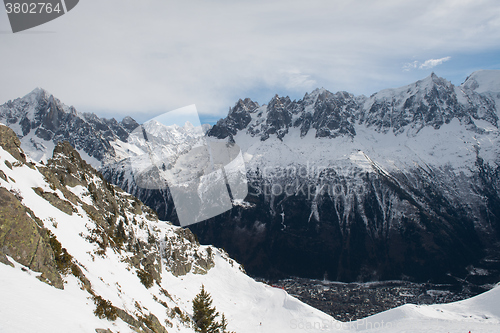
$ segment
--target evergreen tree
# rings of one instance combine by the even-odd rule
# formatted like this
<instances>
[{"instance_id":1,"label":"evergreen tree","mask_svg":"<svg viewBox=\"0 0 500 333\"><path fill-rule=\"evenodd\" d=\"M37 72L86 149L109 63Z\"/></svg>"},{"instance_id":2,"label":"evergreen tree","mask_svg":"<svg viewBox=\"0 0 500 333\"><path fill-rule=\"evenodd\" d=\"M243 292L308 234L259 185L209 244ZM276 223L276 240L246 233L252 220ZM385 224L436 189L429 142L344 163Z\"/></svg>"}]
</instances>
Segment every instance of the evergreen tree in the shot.
<instances>
[{"instance_id":1,"label":"evergreen tree","mask_svg":"<svg viewBox=\"0 0 500 333\"><path fill-rule=\"evenodd\" d=\"M223 313L221 318L221 322L216 321L216 318L220 315L212 305L212 299L209 293L205 291L203 284L200 291L200 292L193 300L193 319L195 322L197 327L195 328L196 332L205 333L235 333L227 331L227 321L225 316Z\"/></svg>"},{"instance_id":2,"label":"evergreen tree","mask_svg":"<svg viewBox=\"0 0 500 333\"><path fill-rule=\"evenodd\" d=\"M203 284L200 292L193 300L193 319L197 326L195 331L202 333L219 333L219 323L215 319L219 314L213 306L212 308L212 299L209 293L205 291Z\"/></svg>"}]
</instances>

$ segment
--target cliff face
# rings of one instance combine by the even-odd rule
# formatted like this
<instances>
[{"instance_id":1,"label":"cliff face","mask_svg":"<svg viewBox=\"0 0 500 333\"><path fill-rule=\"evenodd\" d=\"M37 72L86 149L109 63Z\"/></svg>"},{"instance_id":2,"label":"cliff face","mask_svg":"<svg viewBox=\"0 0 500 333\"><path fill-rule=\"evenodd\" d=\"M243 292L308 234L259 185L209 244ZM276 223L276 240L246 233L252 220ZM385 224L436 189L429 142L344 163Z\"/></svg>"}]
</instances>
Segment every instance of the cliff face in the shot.
<instances>
[{"instance_id":1,"label":"cliff face","mask_svg":"<svg viewBox=\"0 0 500 333\"><path fill-rule=\"evenodd\" d=\"M480 281L495 281L500 271L500 253L498 245L500 225L498 167L500 163L498 116L498 71L473 73L464 84L457 86L433 74L424 79L400 88L383 90L369 97L357 96L344 92L332 93L324 89L317 89L296 102L284 97L275 96L268 104L260 105L248 99L238 101L225 118L218 121L208 133L210 139L236 143L241 148L246 164L250 193L245 202L234 202L232 211L191 227L203 243L210 243L225 248L243 264L251 274L268 278L294 276L321 278L326 275L333 279L348 281L408 278L421 281L431 280L453 282L465 278ZM141 188L134 183L132 168L124 162L103 169L106 178L138 196L165 218L175 221L176 216L168 188L152 190Z\"/></svg>"}]
</instances>

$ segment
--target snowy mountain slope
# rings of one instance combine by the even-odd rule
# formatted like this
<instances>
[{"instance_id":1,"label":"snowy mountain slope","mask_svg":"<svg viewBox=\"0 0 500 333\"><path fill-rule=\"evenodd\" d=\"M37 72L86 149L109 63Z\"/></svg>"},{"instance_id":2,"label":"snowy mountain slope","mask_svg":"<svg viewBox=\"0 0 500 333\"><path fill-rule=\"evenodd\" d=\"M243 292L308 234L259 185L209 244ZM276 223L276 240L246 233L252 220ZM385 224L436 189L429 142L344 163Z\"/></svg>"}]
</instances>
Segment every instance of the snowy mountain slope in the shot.
<instances>
[{"instance_id":1,"label":"snowy mountain slope","mask_svg":"<svg viewBox=\"0 0 500 333\"><path fill-rule=\"evenodd\" d=\"M37 88L25 96L6 103L0 106L0 121L13 129L20 138L24 150L34 159L38 161L48 159L56 143L65 140L70 142L88 162L95 166L100 166L103 161L115 158L115 153L109 142L116 140L125 140L128 136L138 125L131 117L125 117L120 123L113 119L100 119L95 114L78 112L74 107L69 107L65 105L52 95L43 89Z\"/></svg>"},{"instance_id":2,"label":"snowy mountain slope","mask_svg":"<svg viewBox=\"0 0 500 333\"><path fill-rule=\"evenodd\" d=\"M493 100L496 106L498 111L498 105L500 105L500 75L499 71L495 70L481 70L473 73L469 76L461 86L464 91L473 91L481 95L486 96ZM500 116L498 113L497 112L497 116ZM469 97L473 100L473 98Z\"/></svg>"},{"instance_id":3,"label":"snowy mountain slope","mask_svg":"<svg viewBox=\"0 0 500 333\"><path fill-rule=\"evenodd\" d=\"M332 321L331 318L314 316L306 312L290 312L283 306L276 292L281 292L289 307L293 307L295 300L281 291L267 286L267 290L271 295L263 300L255 296L261 290L254 290L255 294L244 298L255 303L244 303L240 297L235 303L231 297L215 304L219 310L226 304L244 308L248 315L232 316L228 321L240 323L233 326L248 327L248 332L294 332L298 329L305 332L317 332L322 331L339 332L360 331L397 333L401 332L422 333L443 331L457 333L470 331L475 332L496 333L500 320L498 301L499 287L480 295L465 301L437 306L425 306L407 305L373 316L353 322L344 322ZM93 332L95 327L108 327L92 314L92 305L85 299L85 292L79 289L77 285L71 288L69 281L62 292L42 283L33 277L33 272L25 272L18 268L14 269L0 264L0 276L3 283L10 287L1 291L4 298L13 301L0 303L0 315L11 320L2 320L2 332L80 332ZM200 285L198 281L194 281L194 287L176 284L172 286L185 300L194 297L189 291ZM275 306L284 310L279 314L288 320L276 320L283 317L268 318L265 313ZM36 320L25 321L26 315L20 318L19 311L21 307ZM214 296L219 294L219 286L207 286ZM225 282L231 287L231 280L226 278ZM241 288L235 288L235 292L241 293ZM127 327L121 332L129 332Z\"/></svg>"},{"instance_id":4,"label":"snowy mountain slope","mask_svg":"<svg viewBox=\"0 0 500 333\"><path fill-rule=\"evenodd\" d=\"M498 70L480 70L471 74L465 81L462 85L463 88L473 90L480 94L489 93L496 94L500 93L500 89L499 78L500 74Z\"/></svg>"},{"instance_id":5,"label":"snowy mountain slope","mask_svg":"<svg viewBox=\"0 0 500 333\"><path fill-rule=\"evenodd\" d=\"M53 157L44 165L33 162L19 149L20 143L15 134L5 126L0 125L0 198L1 202L0 239L2 246L0 253L0 292L2 296L0 307L0 332L95 332L133 332L193 332L191 301L203 283L211 294L217 309L225 314L229 322L228 328L240 332L254 332L262 330L260 323L277 332L290 332L289 323L293 318L306 318L317 321L332 320L328 316L288 296L284 291L255 282L223 251L210 246L200 246L190 232L157 219L154 213L135 198L108 183L80 158L79 154L67 143L61 143L56 146ZM57 273L49 275L46 267L57 267ZM95 311L100 309L103 318L96 316ZM24 214L27 218L22 221L18 217Z\"/></svg>"},{"instance_id":6,"label":"snowy mountain slope","mask_svg":"<svg viewBox=\"0 0 500 333\"><path fill-rule=\"evenodd\" d=\"M500 325L500 288L498 285L496 288L475 297L462 301L454 303L428 306L428 305L419 306L408 304L352 323L358 332L382 332L393 333L406 332L410 333L431 332L446 332L455 333L472 331L473 332L490 333L497 332Z\"/></svg>"}]
</instances>

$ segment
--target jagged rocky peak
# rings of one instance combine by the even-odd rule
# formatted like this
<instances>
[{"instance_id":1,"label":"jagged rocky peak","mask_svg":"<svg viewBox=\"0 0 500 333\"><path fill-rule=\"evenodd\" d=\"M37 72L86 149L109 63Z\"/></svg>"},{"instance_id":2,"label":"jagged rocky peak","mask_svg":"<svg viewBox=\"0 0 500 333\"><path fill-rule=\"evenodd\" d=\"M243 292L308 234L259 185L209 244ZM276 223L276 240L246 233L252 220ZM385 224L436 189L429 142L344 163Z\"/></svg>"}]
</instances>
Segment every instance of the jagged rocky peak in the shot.
<instances>
[{"instance_id":1,"label":"jagged rocky peak","mask_svg":"<svg viewBox=\"0 0 500 333\"><path fill-rule=\"evenodd\" d=\"M361 113L359 121L384 133L392 130L396 135L410 128L416 133L426 126L431 126L438 130L444 124L450 123L452 119L457 118L462 124L474 127L472 119L482 118L473 111L474 106L466 99L463 93L450 82L433 73L424 79L403 87L383 90L372 95L365 104L366 111ZM486 113L494 114L495 110L490 108Z\"/></svg>"},{"instance_id":2,"label":"jagged rocky peak","mask_svg":"<svg viewBox=\"0 0 500 333\"><path fill-rule=\"evenodd\" d=\"M40 87L37 87L22 97L23 99L32 100L37 100L40 96L41 95L48 94L48 92L44 89Z\"/></svg>"},{"instance_id":3,"label":"jagged rocky peak","mask_svg":"<svg viewBox=\"0 0 500 333\"><path fill-rule=\"evenodd\" d=\"M385 89L370 96L370 100L378 101L383 100L388 101L392 101L396 99L407 99L411 97L413 98L424 99L435 98L437 97L436 93L443 95L453 93L453 84L445 79L437 76L434 72L427 77L423 79L402 87L396 88Z\"/></svg>"},{"instance_id":4,"label":"jagged rocky peak","mask_svg":"<svg viewBox=\"0 0 500 333\"><path fill-rule=\"evenodd\" d=\"M433 72L430 75L425 78L421 80L418 80L415 85L418 87L418 86L426 88L428 87L432 88L435 85L446 86L450 87L452 86L451 82L450 82L443 78L438 76Z\"/></svg>"},{"instance_id":5,"label":"jagged rocky peak","mask_svg":"<svg viewBox=\"0 0 500 333\"><path fill-rule=\"evenodd\" d=\"M354 123L357 111L360 107L355 96L346 92L338 92L334 94L323 88L305 94L304 99L297 101L292 101L288 96L282 97L275 95L268 104L258 108L256 104L252 104L253 109L240 107L230 110L228 117L219 121L208 135L220 138L232 137L239 131L246 129L246 132L252 136L256 136L264 141L275 135L278 139L282 140L292 128L298 128L302 137L306 135L311 128L316 130L316 137L334 137L346 135L351 136L355 135ZM240 100L237 106L245 103ZM239 117L234 116L240 111Z\"/></svg>"},{"instance_id":6,"label":"jagged rocky peak","mask_svg":"<svg viewBox=\"0 0 500 333\"><path fill-rule=\"evenodd\" d=\"M369 97L354 95L344 91L333 93L323 88L316 89L310 93L306 93L303 99L292 102L289 97L274 96L268 104L260 107L249 100L240 100L225 119L221 119L209 134L220 138L233 137L238 131L243 131L264 141L274 136L281 140L294 128L298 128L301 137L306 136L314 128L316 137L325 137L334 138L340 136L352 137L356 135L355 124L363 125L383 133L391 131L397 135L409 130L412 136L424 127L429 126L437 129L455 119L473 131L480 131L475 125L474 120L484 120L497 127L498 118L494 104L500 104L500 94L493 96L492 91L499 91L500 71L479 71L470 76L462 86L458 87L433 73L423 79L402 87L382 90ZM480 95L484 91L490 91L489 95Z\"/></svg>"},{"instance_id":7,"label":"jagged rocky peak","mask_svg":"<svg viewBox=\"0 0 500 333\"><path fill-rule=\"evenodd\" d=\"M243 100L241 99L236 103L234 107L229 109L229 112L227 117L219 120L208 132L208 135L222 139L228 138L232 138L238 131L244 129L248 125L252 118L250 113L255 111L259 107L259 103L252 101L249 97Z\"/></svg>"},{"instance_id":8,"label":"jagged rocky peak","mask_svg":"<svg viewBox=\"0 0 500 333\"><path fill-rule=\"evenodd\" d=\"M354 96L346 92L338 92L334 94L326 90L318 93L318 97L315 103L313 116L312 119L312 127L316 129L316 137L327 137L334 138L338 136L354 136L356 133L354 127L355 118L359 106Z\"/></svg>"},{"instance_id":9,"label":"jagged rocky peak","mask_svg":"<svg viewBox=\"0 0 500 333\"><path fill-rule=\"evenodd\" d=\"M59 126L60 116L65 113L59 100L45 90L40 88L37 88L23 97L8 102L0 107L1 111L0 117L3 118L8 125L19 124L20 130L21 133L16 133L19 135L26 136L34 126L42 125L49 130L53 131Z\"/></svg>"},{"instance_id":10,"label":"jagged rocky peak","mask_svg":"<svg viewBox=\"0 0 500 333\"><path fill-rule=\"evenodd\" d=\"M275 95L268 104L267 109L267 117L265 125L262 125L261 128L262 133L261 140L266 140L271 134L275 134L281 140L288 131L292 124L292 113L290 107L292 102L288 96L284 97L280 97L277 95Z\"/></svg>"},{"instance_id":11,"label":"jagged rocky peak","mask_svg":"<svg viewBox=\"0 0 500 333\"><path fill-rule=\"evenodd\" d=\"M120 123L121 126L131 132L139 126L139 125L132 117L128 116L127 116L123 118L123 119Z\"/></svg>"},{"instance_id":12,"label":"jagged rocky peak","mask_svg":"<svg viewBox=\"0 0 500 333\"><path fill-rule=\"evenodd\" d=\"M318 101L324 101L324 100L332 97L334 95L330 91L322 87L323 88L317 88L310 93L306 93L303 99L302 98L304 106L305 105L309 105L314 104Z\"/></svg>"},{"instance_id":13,"label":"jagged rocky peak","mask_svg":"<svg viewBox=\"0 0 500 333\"><path fill-rule=\"evenodd\" d=\"M38 101L42 99L47 99L54 96L51 93L44 89L39 87L37 87L29 93L21 98L27 101Z\"/></svg>"},{"instance_id":14,"label":"jagged rocky peak","mask_svg":"<svg viewBox=\"0 0 500 333\"><path fill-rule=\"evenodd\" d=\"M232 109L231 107L229 113L229 114L234 113L239 113L247 111L248 112L252 112L260 106L257 102L253 101L249 98L245 98L244 100L240 99L239 100Z\"/></svg>"},{"instance_id":15,"label":"jagged rocky peak","mask_svg":"<svg viewBox=\"0 0 500 333\"><path fill-rule=\"evenodd\" d=\"M93 159L93 166L99 166L103 162L114 158L116 154L110 142L116 140L126 141L129 135L138 125L130 116L119 123L114 119L102 119L92 113L80 113L73 107L66 106L58 99L42 88L37 88L23 97L8 102L0 106L0 121L12 127L21 140L22 147L34 160L46 160L54 147L60 141L67 140L78 150L85 153Z\"/></svg>"}]
</instances>

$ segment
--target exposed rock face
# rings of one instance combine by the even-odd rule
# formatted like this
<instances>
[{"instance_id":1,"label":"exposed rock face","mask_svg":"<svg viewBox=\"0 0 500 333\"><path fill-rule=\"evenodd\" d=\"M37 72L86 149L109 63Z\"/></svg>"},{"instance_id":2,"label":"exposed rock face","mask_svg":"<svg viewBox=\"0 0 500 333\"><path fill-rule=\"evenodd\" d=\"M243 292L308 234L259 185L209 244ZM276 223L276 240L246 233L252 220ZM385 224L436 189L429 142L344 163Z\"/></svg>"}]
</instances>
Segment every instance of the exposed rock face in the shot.
<instances>
[{"instance_id":1,"label":"exposed rock face","mask_svg":"<svg viewBox=\"0 0 500 333\"><path fill-rule=\"evenodd\" d=\"M20 194L15 191L11 192L0 186L0 261L6 264L11 264L6 257L6 255L35 271L42 273L40 279L45 281L58 288L62 289L63 285L61 277L57 270L53 252L49 244L50 240L46 231L40 222L29 209L22 205ZM20 148L20 142L14 132L9 128L4 126L0 126L0 146L14 157L22 164L26 164L26 158L23 152ZM3 179L10 182L12 180Z\"/></svg>"},{"instance_id":2,"label":"exposed rock face","mask_svg":"<svg viewBox=\"0 0 500 333\"><path fill-rule=\"evenodd\" d=\"M26 161L26 157L21 150L21 143L19 139L15 134L13 130L8 127L4 126L0 126L0 146L1 146L14 157L23 163L27 162Z\"/></svg>"},{"instance_id":3,"label":"exposed rock face","mask_svg":"<svg viewBox=\"0 0 500 333\"><path fill-rule=\"evenodd\" d=\"M208 256L200 256L196 250L194 253L194 261L189 257L193 254L190 250L192 242L193 243L197 244L198 242L195 237L189 229L180 229L176 231L175 236L171 236L162 242L162 246L164 250L164 257L166 258L171 270L172 274L176 276L181 276L186 274L191 271L197 274L205 274L214 266L213 255L211 251L208 252ZM174 244L183 244L179 246L174 246Z\"/></svg>"},{"instance_id":4,"label":"exposed rock face","mask_svg":"<svg viewBox=\"0 0 500 333\"><path fill-rule=\"evenodd\" d=\"M259 107L258 103L254 102L248 98L244 100L239 100L236 104L234 108L230 109L227 117L218 121L211 130L214 136L225 138L232 135L236 134L237 131L243 129L247 126L251 119L249 112L252 112Z\"/></svg>"},{"instance_id":5,"label":"exposed rock face","mask_svg":"<svg viewBox=\"0 0 500 333\"><path fill-rule=\"evenodd\" d=\"M467 277L466 267L472 264L489 270L491 280L498 279L498 250L495 246L499 230L497 220L491 226L484 222L480 226L468 208L448 201L444 191L450 191L434 183L434 179L419 178L419 185L425 189L418 194L404 182L406 175L398 175L400 184L382 175L365 174L355 183L343 177L330 179L333 190L316 195L316 189L322 184L303 179L299 182L298 189L294 187L289 190L292 195L282 193L271 195L272 189L293 184L293 180L275 180L270 184L263 177L252 177L252 191L246 200L252 204L244 206L236 205L231 212L191 227L201 240L223 246L253 274L273 278L290 275L323 278L326 274L330 279L345 281L360 281L400 279L406 276L419 281L431 279L442 282L447 281L447 275ZM496 201L496 193L489 200ZM482 278L470 275L469 279ZM487 215L489 220L495 216Z\"/></svg>"},{"instance_id":6,"label":"exposed rock face","mask_svg":"<svg viewBox=\"0 0 500 333\"><path fill-rule=\"evenodd\" d=\"M49 244L49 239L47 234L37 223L34 218L30 217L28 212L15 196L4 188L0 188L0 257L2 257L4 263L7 263L5 255L12 257L13 259L35 271L42 273L41 279L60 289L63 289L63 283L60 275L57 271L53 252Z\"/></svg>"}]
</instances>

